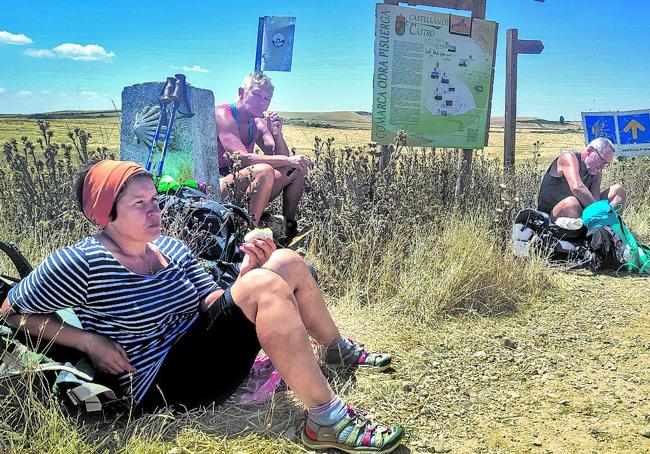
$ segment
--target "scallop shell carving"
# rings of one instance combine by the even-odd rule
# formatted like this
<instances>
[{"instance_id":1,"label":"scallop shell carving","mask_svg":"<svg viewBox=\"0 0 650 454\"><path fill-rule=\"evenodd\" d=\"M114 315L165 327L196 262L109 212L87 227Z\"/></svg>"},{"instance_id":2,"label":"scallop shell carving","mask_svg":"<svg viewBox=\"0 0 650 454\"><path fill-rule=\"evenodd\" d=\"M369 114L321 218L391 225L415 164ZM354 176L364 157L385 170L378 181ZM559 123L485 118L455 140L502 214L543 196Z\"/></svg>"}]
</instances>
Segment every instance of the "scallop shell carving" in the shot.
<instances>
[{"instance_id":1,"label":"scallop shell carving","mask_svg":"<svg viewBox=\"0 0 650 454\"><path fill-rule=\"evenodd\" d=\"M160 116L160 105L147 105L136 115L133 127L134 133L138 142L150 147L157 127ZM160 129L157 142L158 145L162 145L167 127L164 123Z\"/></svg>"}]
</instances>

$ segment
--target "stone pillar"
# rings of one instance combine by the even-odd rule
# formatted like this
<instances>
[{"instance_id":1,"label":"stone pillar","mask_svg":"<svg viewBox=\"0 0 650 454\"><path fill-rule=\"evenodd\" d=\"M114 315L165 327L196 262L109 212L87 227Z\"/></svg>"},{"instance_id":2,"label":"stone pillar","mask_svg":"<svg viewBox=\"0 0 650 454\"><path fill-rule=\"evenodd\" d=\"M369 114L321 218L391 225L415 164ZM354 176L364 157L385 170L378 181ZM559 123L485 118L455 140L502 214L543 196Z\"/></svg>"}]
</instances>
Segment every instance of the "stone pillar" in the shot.
<instances>
[{"instance_id":1,"label":"stone pillar","mask_svg":"<svg viewBox=\"0 0 650 454\"><path fill-rule=\"evenodd\" d=\"M197 88L186 84L187 97L193 117L183 118L182 113L188 109L182 104L173 125L162 174L169 175L178 180L194 179L200 182L206 182L210 187L210 197L219 201L219 178L216 135L216 126L214 112L215 106L213 93L209 90ZM121 160L130 160L145 166L149 152L149 146L137 138L134 129L136 117L144 109L158 106L160 96L164 86L164 82L148 82L125 87L122 92L122 108L120 154ZM159 137L159 146L154 151L151 169L152 173L156 174L164 137L162 132ZM171 115L171 103L167 110Z\"/></svg>"}]
</instances>

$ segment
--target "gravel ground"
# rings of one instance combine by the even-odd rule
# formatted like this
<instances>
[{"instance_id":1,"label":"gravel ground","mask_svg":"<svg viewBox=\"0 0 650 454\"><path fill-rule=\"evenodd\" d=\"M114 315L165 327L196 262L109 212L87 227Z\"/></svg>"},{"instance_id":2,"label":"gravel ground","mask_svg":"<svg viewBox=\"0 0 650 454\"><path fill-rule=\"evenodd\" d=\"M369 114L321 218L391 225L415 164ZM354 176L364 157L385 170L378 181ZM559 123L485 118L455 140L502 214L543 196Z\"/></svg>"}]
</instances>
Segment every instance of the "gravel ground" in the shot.
<instances>
[{"instance_id":1,"label":"gravel ground","mask_svg":"<svg viewBox=\"0 0 650 454\"><path fill-rule=\"evenodd\" d=\"M650 316L650 280L640 277L621 277L602 275L557 273L558 297L523 308L516 314L500 317L478 317L444 320L434 329L417 333L408 328L414 343L398 353L396 372L383 380L392 380L395 400L399 403L395 417L409 429L409 440L397 453L420 452L537 452L546 453L585 452L650 452L650 338L648 331Z\"/></svg>"}]
</instances>

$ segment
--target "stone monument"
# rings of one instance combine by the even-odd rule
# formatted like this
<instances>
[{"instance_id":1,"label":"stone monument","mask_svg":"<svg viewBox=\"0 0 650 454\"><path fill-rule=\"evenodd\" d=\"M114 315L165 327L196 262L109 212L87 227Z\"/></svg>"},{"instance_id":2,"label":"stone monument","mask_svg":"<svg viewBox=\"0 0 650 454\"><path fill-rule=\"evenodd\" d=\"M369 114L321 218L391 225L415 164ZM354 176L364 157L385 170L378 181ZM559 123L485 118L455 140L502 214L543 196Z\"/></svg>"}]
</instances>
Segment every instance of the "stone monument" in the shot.
<instances>
[{"instance_id":1,"label":"stone monument","mask_svg":"<svg viewBox=\"0 0 650 454\"><path fill-rule=\"evenodd\" d=\"M180 103L173 123L162 174L170 176L180 181L191 179L208 184L210 197L219 200L219 175L217 154L216 127L214 112L215 106L213 93L209 90L197 88L186 84L186 103ZM165 82L148 82L125 87L122 92L122 114L121 123L120 158L136 162L144 166L148 159L151 140L160 114L160 102ZM165 120L153 153L151 171L156 175L165 135ZM162 105L166 110L166 121L170 116L172 104Z\"/></svg>"}]
</instances>

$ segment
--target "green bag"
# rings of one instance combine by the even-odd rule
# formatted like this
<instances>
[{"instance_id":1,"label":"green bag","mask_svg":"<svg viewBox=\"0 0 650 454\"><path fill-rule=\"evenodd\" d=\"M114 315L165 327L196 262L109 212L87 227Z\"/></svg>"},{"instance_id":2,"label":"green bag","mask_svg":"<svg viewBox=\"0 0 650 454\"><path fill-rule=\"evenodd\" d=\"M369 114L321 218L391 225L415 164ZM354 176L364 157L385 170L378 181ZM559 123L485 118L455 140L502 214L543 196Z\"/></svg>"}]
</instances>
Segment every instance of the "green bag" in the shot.
<instances>
[{"instance_id":1,"label":"green bag","mask_svg":"<svg viewBox=\"0 0 650 454\"><path fill-rule=\"evenodd\" d=\"M620 215L617 215L617 222L609 227L620 237L622 244L622 249L624 265L622 267L630 272L637 271L640 273L646 273L650 274L650 247L644 244L639 243L636 238L626 225Z\"/></svg>"},{"instance_id":2,"label":"green bag","mask_svg":"<svg viewBox=\"0 0 650 454\"><path fill-rule=\"evenodd\" d=\"M180 190L183 186L190 187L195 189L199 189L199 184L194 180L189 180L179 181L170 176L166 175L160 178L157 182L157 188L158 192L165 193L171 190L176 191Z\"/></svg>"}]
</instances>

